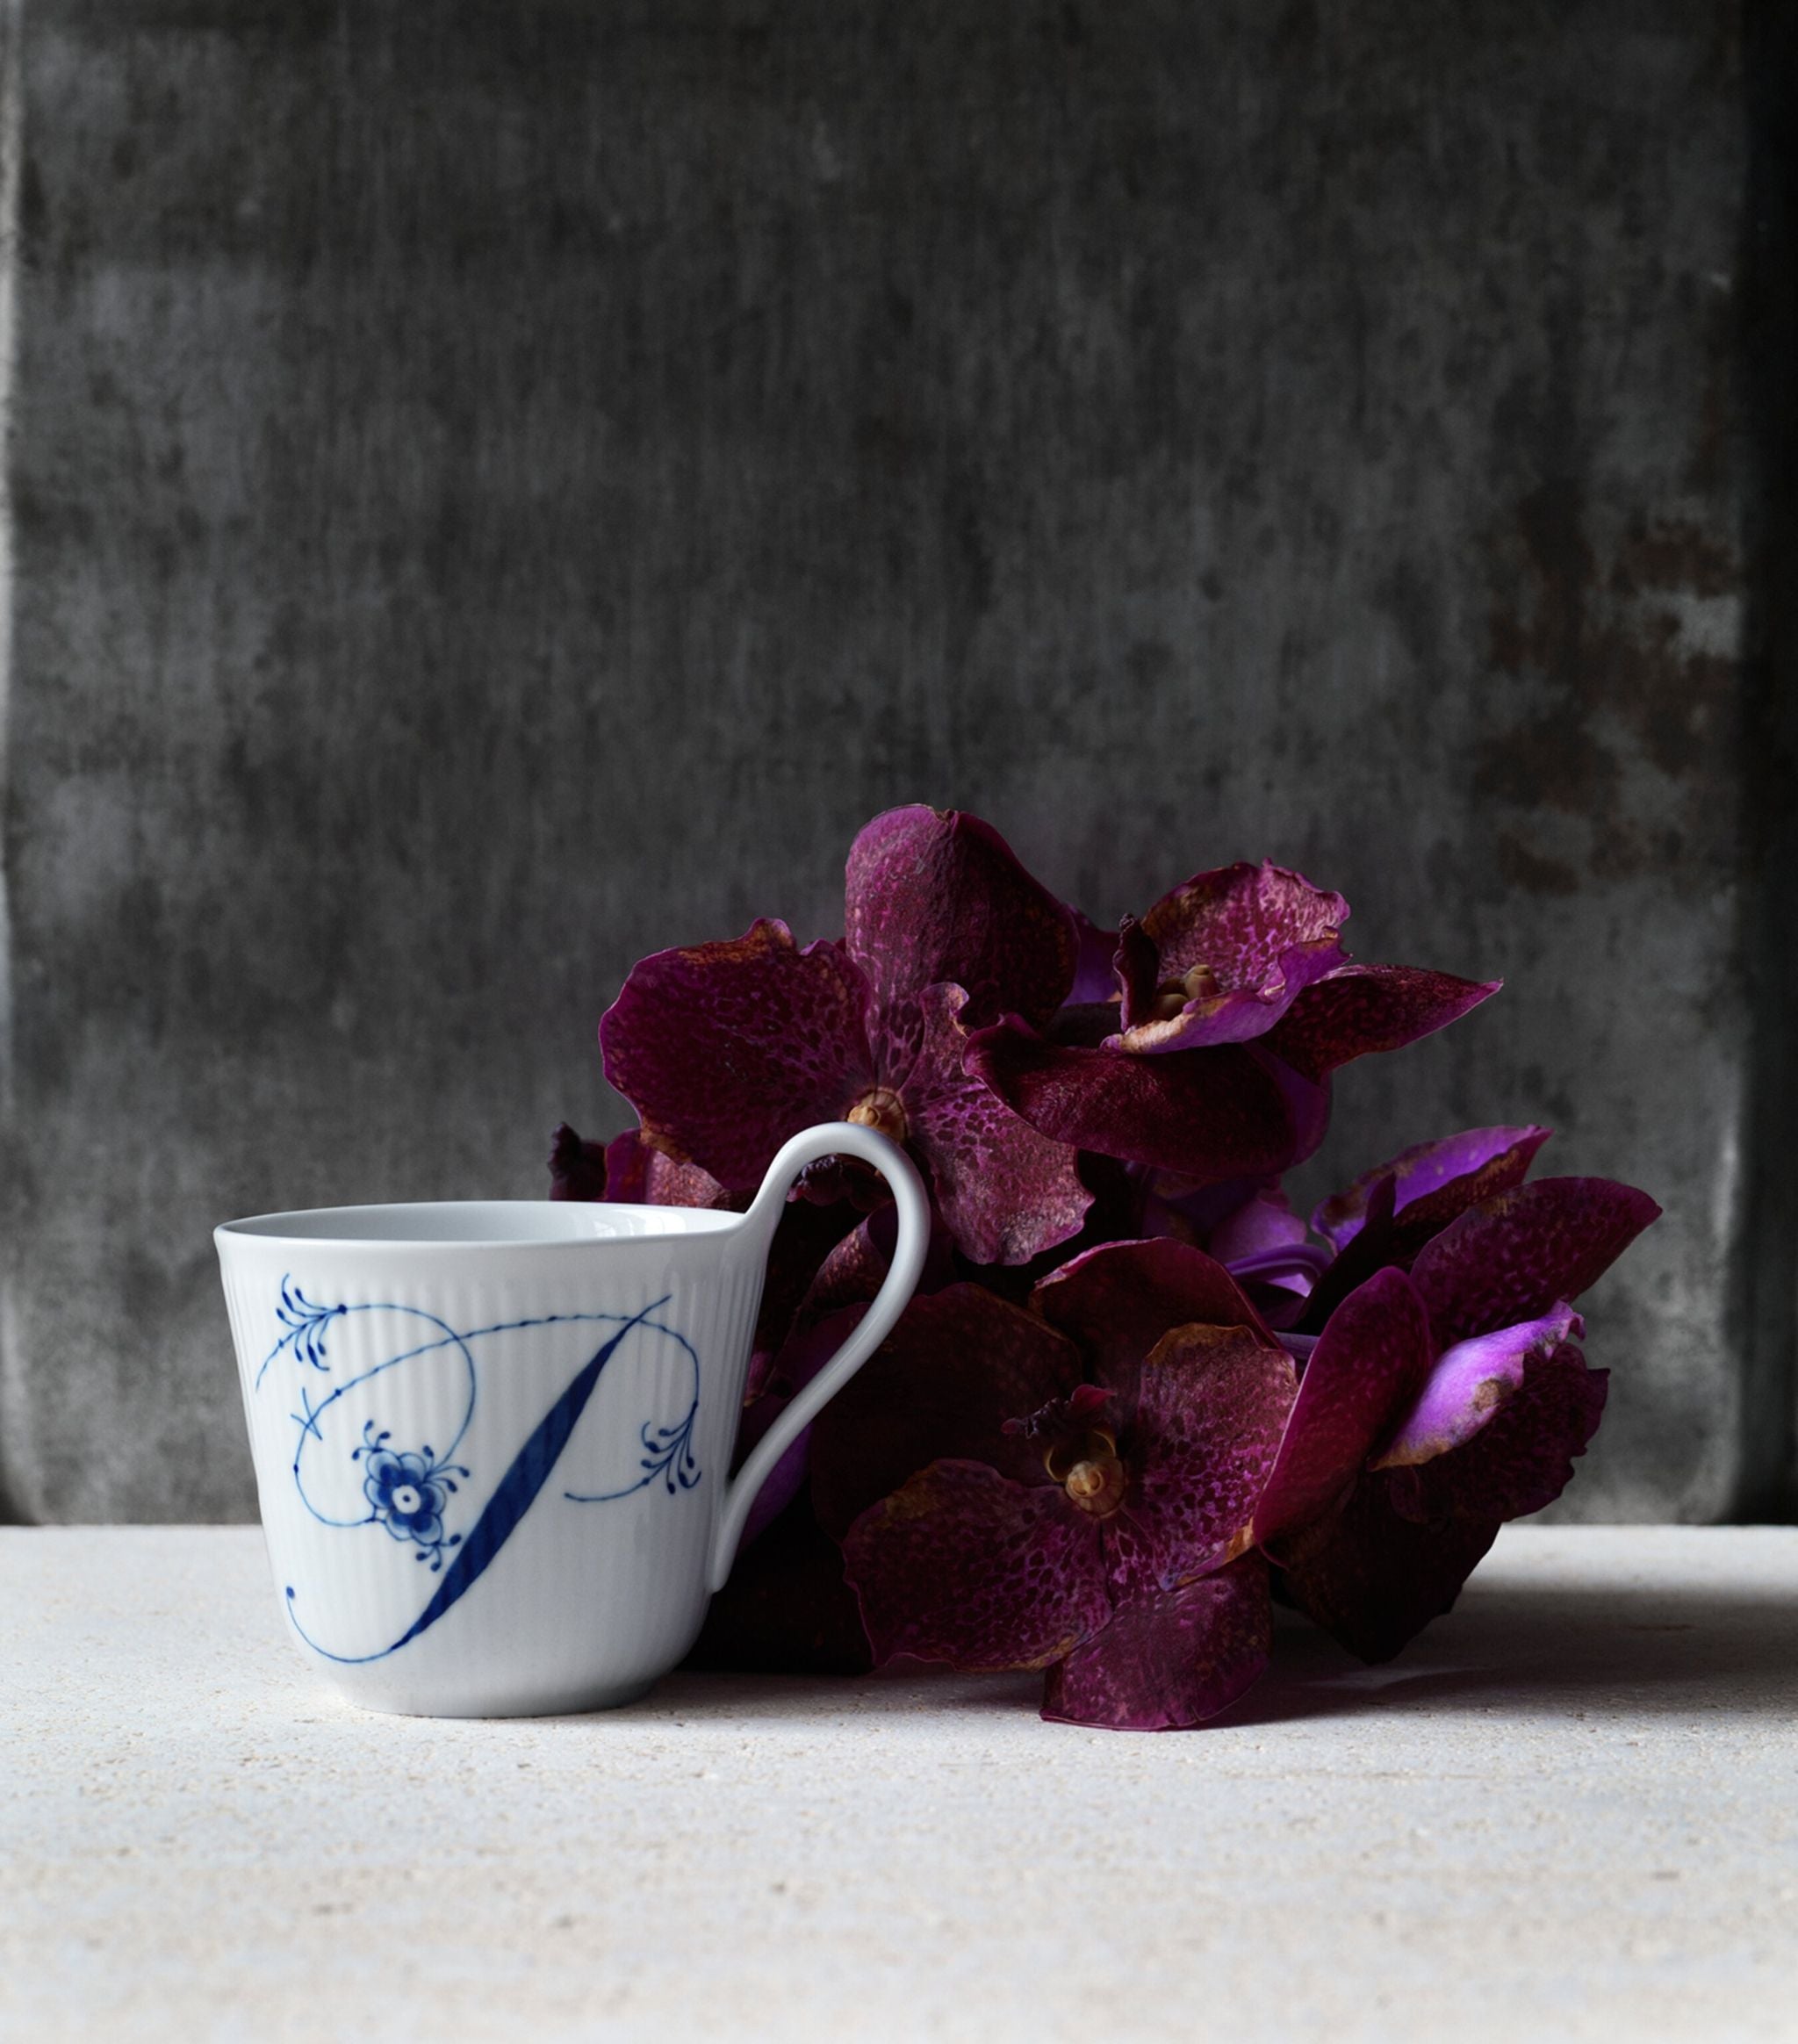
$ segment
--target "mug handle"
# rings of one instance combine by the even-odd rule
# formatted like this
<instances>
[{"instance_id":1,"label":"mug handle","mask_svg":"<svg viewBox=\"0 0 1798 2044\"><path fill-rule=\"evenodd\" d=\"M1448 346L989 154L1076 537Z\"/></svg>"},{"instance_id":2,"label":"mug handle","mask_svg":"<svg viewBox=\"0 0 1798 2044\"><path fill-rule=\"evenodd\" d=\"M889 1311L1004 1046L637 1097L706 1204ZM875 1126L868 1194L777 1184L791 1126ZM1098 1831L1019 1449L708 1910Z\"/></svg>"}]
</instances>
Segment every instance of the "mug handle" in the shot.
<instances>
[{"instance_id":1,"label":"mug handle","mask_svg":"<svg viewBox=\"0 0 1798 2044\"><path fill-rule=\"evenodd\" d=\"M878 1348L908 1304L921 1274L931 1236L929 1200L917 1171L899 1146L871 1128L845 1122L822 1124L795 1136L778 1152L742 1225L761 1237L766 1256L792 1183L804 1165L833 1155L850 1154L874 1166L885 1180L897 1206L897 1239L888 1275L866 1314L843 1346L775 1421L727 1486L712 1546L708 1587L716 1594L729 1577L747 1516L756 1495L786 1450L822 1407Z\"/></svg>"}]
</instances>

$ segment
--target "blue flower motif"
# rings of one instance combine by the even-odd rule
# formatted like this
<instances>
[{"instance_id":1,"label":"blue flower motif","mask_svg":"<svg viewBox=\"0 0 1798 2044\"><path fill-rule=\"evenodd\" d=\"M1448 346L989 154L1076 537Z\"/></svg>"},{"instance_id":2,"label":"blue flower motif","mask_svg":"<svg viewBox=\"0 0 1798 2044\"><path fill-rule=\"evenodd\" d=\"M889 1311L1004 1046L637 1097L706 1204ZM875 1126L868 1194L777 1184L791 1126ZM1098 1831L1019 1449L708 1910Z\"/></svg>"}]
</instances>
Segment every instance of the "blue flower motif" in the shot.
<instances>
[{"instance_id":1,"label":"blue flower motif","mask_svg":"<svg viewBox=\"0 0 1798 2044\"><path fill-rule=\"evenodd\" d=\"M370 1516L397 1541L412 1541L419 1550L418 1559L429 1561L434 1573L442 1569L443 1551L460 1543L461 1535L445 1536L442 1515L448 1494L458 1489L453 1478L469 1473L460 1465L437 1463L428 1444L420 1451L393 1450L386 1446L390 1433L373 1434L371 1421L364 1428L364 1446L353 1451L356 1458L365 1460L364 1493L370 1506Z\"/></svg>"}]
</instances>

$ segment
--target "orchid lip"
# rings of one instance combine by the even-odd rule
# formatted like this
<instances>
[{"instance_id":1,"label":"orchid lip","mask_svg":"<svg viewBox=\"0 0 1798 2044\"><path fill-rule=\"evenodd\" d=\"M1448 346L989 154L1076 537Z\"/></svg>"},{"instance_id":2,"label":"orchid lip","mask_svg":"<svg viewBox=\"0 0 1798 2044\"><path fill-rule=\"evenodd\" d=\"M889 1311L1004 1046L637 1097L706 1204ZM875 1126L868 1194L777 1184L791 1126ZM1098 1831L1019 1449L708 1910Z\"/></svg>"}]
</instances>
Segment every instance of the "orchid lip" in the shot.
<instances>
[{"instance_id":1,"label":"orchid lip","mask_svg":"<svg viewBox=\"0 0 1798 2044\"><path fill-rule=\"evenodd\" d=\"M1162 981L1157 987L1148 1018L1154 1020L1172 1019L1183 1013L1188 1003L1219 999L1227 990L1213 968L1203 961L1187 968L1183 974Z\"/></svg>"},{"instance_id":2,"label":"orchid lip","mask_svg":"<svg viewBox=\"0 0 1798 2044\"><path fill-rule=\"evenodd\" d=\"M1126 1485L1125 1471L1111 1434L1094 1430L1069 1442L1058 1443L1044 1457L1044 1467L1052 1479L1062 1485L1070 1501L1083 1513L1100 1518L1111 1516L1122 1503Z\"/></svg>"}]
</instances>

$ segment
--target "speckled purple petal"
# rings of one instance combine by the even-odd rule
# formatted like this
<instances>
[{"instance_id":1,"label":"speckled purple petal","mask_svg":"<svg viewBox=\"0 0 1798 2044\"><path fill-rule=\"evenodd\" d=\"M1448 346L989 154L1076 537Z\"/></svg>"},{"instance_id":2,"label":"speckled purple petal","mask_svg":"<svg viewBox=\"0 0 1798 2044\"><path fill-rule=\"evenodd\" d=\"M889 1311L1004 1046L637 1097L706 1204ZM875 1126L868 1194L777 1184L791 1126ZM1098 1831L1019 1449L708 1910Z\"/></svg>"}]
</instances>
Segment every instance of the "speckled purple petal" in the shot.
<instances>
[{"instance_id":1,"label":"speckled purple petal","mask_svg":"<svg viewBox=\"0 0 1798 2044\"><path fill-rule=\"evenodd\" d=\"M1162 982L1177 982L1191 968L1206 967L1224 991L1258 992L1277 998L1290 961L1340 956L1341 928L1350 912L1343 896L1315 888L1300 875L1264 860L1260 866L1243 861L1197 874L1168 892L1141 918L1141 931L1154 946ZM1135 1027L1149 1019L1140 1010L1140 987L1126 995L1126 1026Z\"/></svg>"},{"instance_id":2,"label":"speckled purple petal","mask_svg":"<svg viewBox=\"0 0 1798 2044\"><path fill-rule=\"evenodd\" d=\"M843 1543L846 1575L857 1593L877 1665L903 1652L972 1671L1046 1667L1091 1637L1110 1617L1099 1535L1094 1522L1072 1506L1061 1486L1028 1487L1011 1482L982 1462L947 1460L936 1463L859 1517Z\"/></svg>"},{"instance_id":3,"label":"speckled purple petal","mask_svg":"<svg viewBox=\"0 0 1798 2044\"><path fill-rule=\"evenodd\" d=\"M864 1023L868 997L867 982L842 946L823 941L800 952L784 923L764 919L740 939L659 953L638 963L599 1027L607 1078L636 1107L650 1141L678 1158L696 1162L732 1191L753 1190L781 1143L809 1126L843 1117L874 1083Z\"/></svg>"},{"instance_id":4,"label":"speckled purple petal","mask_svg":"<svg viewBox=\"0 0 1798 2044\"><path fill-rule=\"evenodd\" d=\"M1428 1380L1433 1353L1428 1320L1421 1300L1402 1271L1382 1270L1344 1300L1332 1318L1309 1358L1271 1474L1254 1513L1254 1537L1262 1544L1334 1510L1359 1475L1370 1452L1387 1436Z\"/></svg>"},{"instance_id":5,"label":"speckled purple petal","mask_svg":"<svg viewBox=\"0 0 1798 2044\"><path fill-rule=\"evenodd\" d=\"M967 1065L1008 1105L1046 1136L1135 1164L1175 1170L1197 1181L1276 1173L1291 1163L1297 1146L1292 1112L1277 1079L1243 1046L1226 1046L1167 1057L1138 1057L1113 1051L1055 1046L1010 1018L971 1036Z\"/></svg>"},{"instance_id":6,"label":"speckled purple petal","mask_svg":"<svg viewBox=\"0 0 1798 2044\"><path fill-rule=\"evenodd\" d=\"M1543 1179L1489 1198L1464 1214L1423 1248L1413 1265L1413 1277L1428 1309L1439 1349L1473 1335L1540 1317L1561 1301L1575 1300L1662 1211L1644 1192L1604 1178Z\"/></svg>"},{"instance_id":7,"label":"speckled purple petal","mask_svg":"<svg viewBox=\"0 0 1798 2044\"><path fill-rule=\"evenodd\" d=\"M1572 1461L1584 1453L1602 1419L1609 1372L1591 1368L1571 1342L1527 1360L1522 1386L1466 1445L1419 1468L1390 1472L1400 1508L1434 1519L1449 1513L1473 1521L1506 1520L1540 1511L1558 1498L1573 1475Z\"/></svg>"},{"instance_id":8,"label":"speckled purple petal","mask_svg":"<svg viewBox=\"0 0 1798 2044\"><path fill-rule=\"evenodd\" d=\"M1041 1714L1047 1720L1120 1730L1160 1731L1189 1728L1226 1709L1249 1688L1266 1666L1271 1646L1271 1608L1266 1568L1257 1555L1247 1555L1226 1570L1119 1610L1106 1627L1048 1669Z\"/></svg>"},{"instance_id":9,"label":"speckled purple petal","mask_svg":"<svg viewBox=\"0 0 1798 2044\"><path fill-rule=\"evenodd\" d=\"M1444 974L1406 968L1351 964L1339 967L1308 987L1262 1040L1264 1047L1314 1081L1365 1054L1394 1050L1447 1026L1500 990L1502 982L1474 982Z\"/></svg>"},{"instance_id":10,"label":"speckled purple petal","mask_svg":"<svg viewBox=\"0 0 1798 2044\"><path fill-rule=\"evenodd\" d=\"M1038 1450L1023 1438L1002 1432L1006 1421L1027 1416L1052 1400L1067 1396L1082 1378L1081 1356L1072 1342L1039 1319L975 1285L963 1283L928 1297L915 1297L884 1344L820 1414L812 1427L812 1495L821 1523L839 1538L859 1514L931 1463L944 1458L980 1459L1025 1485L1049 1482ZM856 1307L822 1324L838 1343L864 1310Z\"/></svg>"},{"instance_id":11,"label":"speckled purple petal","mask_svg":"<svg viewBox=\"0 0 1798 2044\"><path fill-rule=\"evenodd\" d=\"M1258 865L1245 860L1199 874L1165 893L1142 918L1144 929L1156 944L1166 969L1176 975L1199 964L1208 965L1226 983L1255 984L1266 976L1293 946L1336 940L1351 910L1340 894L1318 888L1294 871L1264 860Z\"/></svg>"},{"instance_id":12,"label":"speckled purple petal","mask_svg":"<svg viewBox=\"0 0 1798 2044\"><path fill-rule=\"evenodd\" d=\"M747 1204L748 1192L732 1193L698 1165L676 1160L644 1141L641 1130L629 1130L615 1138L606 1148L606 1199L619 1203L740 1210Z\"/></svg>"},{"instance_id":13,"label":"speckled purple petal","mask_svg":"<svg viewBox=\"0 0 1798 2044\"><path fill-rule=\"evenodd\" d=\"M1247 1328L1266 1347L1273 1339L1243 1292L1217 1261L1187 1243L1167 1238L1103 1245L1072 1259L1038 1285L1032 1297L1036 1311L1083 1349L1093 1380L1118 1392L1126 1411L1133 1407L1141 1365L1169 1329L1195 1324Z\"/></svg>"},{"instance_id":14,"label":"speckled purple petal","mask_svg":"<svg viewBox=\"0 0 1798 2044\"><path fill-rule=\"evenodd\" d=\"M1247 1542L1248 1527L1276 1456L1298 1385L1292 1360L1284 1349L1262 1342L1245 1328L1190 1325L1168 1333L1141 1366L1134 1414L1118 1443L1133 1477L1120 1510L1103 1523L1114 1601L1173 1588L1225 1565Z\"/></svg>"},{"instance_id":15,"label":"speckled purple petal","mask_svg":"<svg viewBox=\"0 0 1798 2044\"><path fill-rule=\"evenodd\" d=\"M845 944L867 975L882 1009L900 1008L935 983L953 982L967 990L971 1018L984 1024L1013 1009L1040 1026L1066 998L1074 980L1079 942L1072 913L1024 868L1003 838L990 825L968 814L913 805L879 815L859 832L848 856L845 895Z\"/></svg>"},{"instance_id":16,"label":"speckled purple petal","mask_svg":"<svg viewBox=\"0 0 1798 2044\"><path fill-rule=\"evenodd\" d=\"M1464 1445L1484 1429L1521 1387L1530 1358L1550 1355L1572 1334L1584 1335L1583 1324L1573 1308L1562 1303L1549 1315L1457 1342L1436 1358L1415 1400L1367 1466L1375 1469L1424 1465ZM1377 1283L1395 1273L1383 1273Z\"/></svg>"},{"instance_id":17,"label":"speckled purple petal","mask_svg":"<svg viewBox=\"0 0 1798 2044\"><path fill-rule=\"evenodd\" d=\"M1355 1486L1341 1511L1284 1537L1270 1551L1281 1568L1281 1586L1291 1601L1350 1652L1371 1664L1390 1660L1429 1622L1451 1609L1465 1580L1497 1537L1498 1520L1444 1516L1422 1524L1400 1515L1391 1501L1390 1486L1424 1473L1405 1471L1365 1477Z\"/></svg>"},{"instance_id":18,"label":"speckled purple petal","mask_svg":"<svg viewBox=\"0 0 1798 2044\"><path fill-rule=\"evenodd\" d=\"M1476 1129L1412 1147L1360 1177L1350 1186L1321 1203L1313 1216L1313 1227L1341 1249L1362 1230L1369 1198L1382 1178L1390 1176L1395 1184L1395 1214L1405 1215L1406 1240L1415 1235L1407 1255L1473 1204L1523 1182L1535 1155L1552 1132L1542 1126L1528 1125ZM1419 1223L1426 1223L1427 1234L1419 1234Z\"/></svg>"},{"instance_id":19,"label":"speckled purple petal","mask_svg":"<svg viewBox=\"0 0 1798 2044\"><path fill-rule=\"evenodd\" d=\"M1154 971L1126 970L1121 1032L1112 1047L1141 1053L1161 1053L1251 1040L1266 1033L1291 1008L1300 991L1341 961L1340 929L1349 910L1341 896L1315 889L1297 874L1265 862L1260 867L1241 863L1196 876L1160 900L1141 921L1141 934L1154 948ZM1210 967L1218 990L1191 997L1170 1017L1155 1014L1158 990L1178 983L1189 969Z\"/></svg>"},{"instance_id":20,"label":"speckled purple petal","mask_svg":"<svg viewBox=\"0 0 1798 2044\"><path fill-rule=\"evenodd\" d=\"M967 997L959 986L935 986L920 996L921 1046L901 1095L911 1141L930 1171L944 1220L964 1254L978 1263L1020 1264L1077 1234L1093 1196L1081 1180L1075 1148L1036 1131L965 1065L970 1040L961 1020Z\"/></svg>"}]
</instances>

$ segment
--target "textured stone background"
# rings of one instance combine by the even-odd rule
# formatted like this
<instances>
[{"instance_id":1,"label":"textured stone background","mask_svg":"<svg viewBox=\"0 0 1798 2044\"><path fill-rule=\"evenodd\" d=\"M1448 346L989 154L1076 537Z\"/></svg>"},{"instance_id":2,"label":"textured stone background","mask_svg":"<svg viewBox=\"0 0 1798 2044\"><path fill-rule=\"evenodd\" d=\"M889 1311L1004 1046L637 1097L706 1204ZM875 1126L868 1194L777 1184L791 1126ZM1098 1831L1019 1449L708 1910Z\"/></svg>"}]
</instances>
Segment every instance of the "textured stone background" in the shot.
<instances>
[{"instance_id":1,"label":"textured stone background","mask_svg":"<svg viewBox=\"0 0 1798 2044\"><path fill-rule=\"evenodd\" d=\"M1268 852L1350 895L1357 954L1511 979L1501 1000L1424 1049L1343 1074L1336 1134L1305 1190L1449 1127L1537 1117L1558 1126L1555 1168L1616 1172L1656 1191L1670 1214L1595 1299L1593 1357L1615 1368L1610 1420L1569 1507L1579 1515L1707 1517L1787 1508L1791 1436L1790 981L1778 917L1793 860L1780 579L1759 565L1792 530L1765 485L1790 449L1783 166L1771 152L1791 10L1681 0L1541 7L908 0L697 0L450 9L28 0L8 18L8 204L15 220L5 853L11 1026L0 1364L0 1486L14 1515L43 1519L248 1515L253 1497L208 1227L228 1213L326 1200L536 1191L550 1124L613 1126L591 1031L635 955L782 912L808 935L836 927L841 853L867 813L915 798L988 815L1042 874L1108 920L1203 865Z\"/></svg>"}]
</instances>

